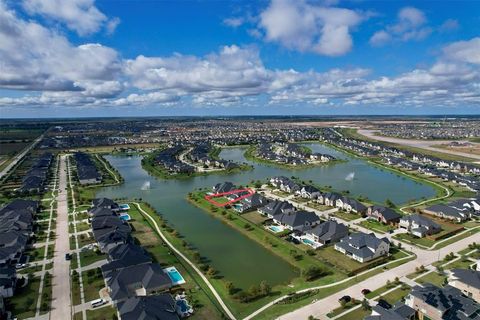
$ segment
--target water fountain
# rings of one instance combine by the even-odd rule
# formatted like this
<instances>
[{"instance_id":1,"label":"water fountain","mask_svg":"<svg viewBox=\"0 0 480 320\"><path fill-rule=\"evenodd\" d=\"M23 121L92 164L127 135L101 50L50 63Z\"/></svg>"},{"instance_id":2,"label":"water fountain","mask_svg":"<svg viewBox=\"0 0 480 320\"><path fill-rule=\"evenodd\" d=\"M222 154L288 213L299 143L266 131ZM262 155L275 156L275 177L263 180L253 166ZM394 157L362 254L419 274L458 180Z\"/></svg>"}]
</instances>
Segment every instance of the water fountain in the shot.
<instances>
[{"instance_id":1,"label":"water fountain","mask_svg":"<svg viewBox=\"0 0 480 320\"><path fill-rule=\"evenodd\" d=\"M348 174L345 179L346 181L350 181L354 180L355 173L353 172L352 172Z\"/></svg>"},{"instance_id":2,"label":"water fountain","mask_svg":"<svg viewBox=\"0 0 480 320\"><path fill-rule=\"evenodd\" d=\"M145 181L142 186L141 189L142 190L149 190L151 186L150 181Z\"/></svg>"}]
</instances>

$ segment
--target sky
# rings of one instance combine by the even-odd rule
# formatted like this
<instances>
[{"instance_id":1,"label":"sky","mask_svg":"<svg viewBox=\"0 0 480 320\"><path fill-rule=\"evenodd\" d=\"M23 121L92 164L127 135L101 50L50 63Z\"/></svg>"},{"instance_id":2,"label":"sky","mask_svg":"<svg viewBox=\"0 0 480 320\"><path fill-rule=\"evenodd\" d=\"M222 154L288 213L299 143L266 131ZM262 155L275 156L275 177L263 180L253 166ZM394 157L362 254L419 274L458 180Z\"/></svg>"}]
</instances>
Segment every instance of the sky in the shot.
<instances>
[{"instance_id":1,"label":"sky","mask_svg":"<svg viewBox=\"0 0 480 320\"><path fill-rule=\"evenodd\" d=\"M330 0L318 1L296 0L242 1L80 0L0 0L0 118L96 117L100 116L277 115L462 114L480 114L480 1L344 1Z\"/></svg>"}]
</instances>

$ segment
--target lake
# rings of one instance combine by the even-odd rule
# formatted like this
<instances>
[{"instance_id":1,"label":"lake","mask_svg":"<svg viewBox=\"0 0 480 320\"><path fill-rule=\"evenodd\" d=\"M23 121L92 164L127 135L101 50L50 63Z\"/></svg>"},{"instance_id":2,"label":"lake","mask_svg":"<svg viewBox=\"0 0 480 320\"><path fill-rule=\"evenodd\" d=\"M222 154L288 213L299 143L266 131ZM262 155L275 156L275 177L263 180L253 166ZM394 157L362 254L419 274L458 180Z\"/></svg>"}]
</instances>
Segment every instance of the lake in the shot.
<instances>
[{"instance_id":1,"label":"lake","mask_svg":"<svg viewBox=\"0 0 480 320\"><path fill-rule=\"evenodd\" d=\"M363 195L381 204L388 198L398 205L411 200L435 196L435 191L432 187L412 180L375 166L360 158L353 157L321 144L305 144L314 151L330 154L347 161L340 163L297 170L276 167L248 161L243 157L244 148L227 148L222 150L220 157L238 162L247 162L254 166L254 170L225 175L210 175L181 180L171 179L164 180L149 175L141 166L141 156L106 156L107 160L120 172L125 182L120 186L101 188L96 197L125 198L140 198L149 203L168 220L168 223L184 236L186 241L196 247L201 254L209 259L209 264L238 287L246 288L263 280L273 285L287 282L298 275L296 270L289 264L263 247L202 210L189 203L185 196L194 189L212 186L219 182L230 181L238 185L248 183L253 180L265 179L276 175L297 176L306 181L311 180L320 185L328 185L339 191L348 190L353 195ZM150 189L141 188L150 183Z\"/></svg>"}]
</instances>

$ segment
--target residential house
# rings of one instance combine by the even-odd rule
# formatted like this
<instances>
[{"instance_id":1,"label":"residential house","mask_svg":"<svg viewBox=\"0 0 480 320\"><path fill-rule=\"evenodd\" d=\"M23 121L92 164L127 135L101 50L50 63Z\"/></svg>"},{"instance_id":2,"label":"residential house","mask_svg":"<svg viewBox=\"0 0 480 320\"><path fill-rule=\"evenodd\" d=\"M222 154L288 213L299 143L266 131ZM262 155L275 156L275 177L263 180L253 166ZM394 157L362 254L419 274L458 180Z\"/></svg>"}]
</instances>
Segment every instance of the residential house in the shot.
<instances>
[{"instance_id":1,"label":"residential house","mask_svg":"<svg viewBox=\"0 0 480 320\"><path fill-rule=\"evenodd\" d=\"M125 244L120 244L112 248L108 252L108 260L109 262L101 266L102 273L119 270L130 266L147 263L151 263L152 259L145 249L141 247L131 243L127 243Z\"/></svg>"},{"instance_id":2,"label":"residential house","mask_svg":"<svg viewBox=\"0 0 480 320\"><path fill-rule=\"evenodd\" d=\"M430 235L437 233L441 231L441 226L423 215L417 214L413 214L411 215L403 216L399 222L399 227L406 229L413 235L421 238Z\"/></svg>"},{"instance_id":3,"label":"residential house","mask_svg":"<svg viewBox=\"0 0 480 320\"><path fill-rule=\"evenodd\" d=\"M405 297L405 304L410 307L416 310L418 319L423 320L427 318L432 320L457 319L468 320L466 319L476 320L480 320L480 304L462 294L462 291L452 286L448 285L442 288L436 286L432 284L427 283L422 286L417 286L413 287L410 293Z\"/></svg>"},{"instance_id":4,"label":"residential house","mask_svg":"<svg viewBox=\"0 0 480 320\"><path fill-rule=\"evenodd\" d=\"M367 209L367 207L360 202L352 198L351 198L343 196L342 197L336 200L335 202L335 206L342 210L344 210L350 213L351 212L359 214L363 214Z\"/></svg>"},{"instance_id":5,"label":"residential house","mask_svg":"<svg viewBox=\"0 0 480 320\"><path fill-rule=\"evenodd\" d=\"M463 294L467 296L480 303L480 271L468 269L452 269L451 274L448 281L449 285L450 285L462 291Z\"/></svg>"},{"instance_id":6,"label":"residential house","mask_svg":"<svg viewBox=\"0 0 480 320\"><path fill-rule=\"evenodd\" d=\"M15 268L12 266L7 266L5 267L0 267L0 297L9 298L7 297L12 297L14 294L17 279L16 274Z\"/></svg>"},{"instance_id":7,"label":"residential house","mask_svg":"<svg viewBox=\"0 0 480 320\"><path fill-rule=\"evenodd\" d=\"M364 320L415 320L415 315L416 313L414 309L400 302L395 304L392 308L388 309L378 305L372 307L372 311L370 315L364 318Z\"/></svg>"},{"instance_id":8,"label":"residential house","mask_svg":"<svg viewBox=\"0 0 480 320\"><path fill-rule=\"evenodd\" d=\"M372 206L367 209L367 210L366 214L368 218L374 219L385 224L390 224L390 225L398 223L401 217L402 216L395 211L393 209L381 206Z\"/></svg>"},{"instance_id":9,"label":"residential house","mask_svg":"<svg viewBox=\"0 0 480 320\"><path fill-rule=\"evenodd\" d=\"M390 241L386 238L378 239L373 233L367 234L359 232L350 235L343 238L339 242L335 244L335 249L343 253L353 259L363 263L388 254L390 247Z\"/></svg>"},{"instance_id":10,"label":"residential house","mask_svg":"<svg viewBox=\"0 0 480 320\"><path fill-rule=\"evenodd\" d=\"M292 212L288 213L280 213L273 216L273 221L278 224L284 226L290 230L302 230L305 228L310 228L320 223L320 218L314 213L309 211L305 211L301 210L301 211Z\"/></svg>"},{"instance_id":11,"label":"residential house","mask_svg":"<svg viewBox=\"0 0 480 320\"><path fill-rule=\"evenodd\" d=\"M468 210L460 210L456 208L447 205L441 204L435 204L424 209L425 213L433 215L450 220L458 222L462 222L470 218L471 214Z\"/></svg>"},{"instance_id":12,"label":"residential house","mask_svg":"<svg viewBox=\"0 0 480 320\"><path fill-rule=\"evenodd\" d=\"M229 192L235 189L236 188L234 184L230 182L222 182L224 183L219 183L214 186L213 188L213 192L216 193L222 193Z\"/></svg>"},{"instance_id":13,"label":"residential house","mask_svg":"<svg viewBox=\"0 0 480 320\"><path fill-rule=\"evenodd\" d=\"M29 237L25 234L20 231L16 230L12 230L4 232L0 232L0 266L5 265L17 263L21 258L24 251L25 251Z\"/></svg>"},{"instance_id":14,"label":"residential house","mask_svg":"<svg viewBox=\"0 0 480 320\"><path fill-rule=\"evenodd\" d=\"M313 241L322 245L325 245L337 242L341 239L347 236L349 231L347 226L343 224L338 223L334 221L327 221L309 228L304 228L303 232L307 238Z\"/></svg>"},{"instance_id":15,"label":"residential house","mask_svg":"<svg viewBox=\"0 0 480 320\"><path fill-rule=\"evenodd\" d=\"M92 201L92 207L97 208L103 208L107 209L114 210L114 211L119 210L119 206L114 200L107 198L103 198L97 198Z\"/></svg>"},{"instance_id":16,"label":"residential house","mask_svg":"<svg viewBox=\"0 0 480 320\"><path fill-rule=\"evenodd\" d=\"M337 200L342 198L342 195L338 193L332 192L328 192L330 193L326 193L319 196L317 200L318 202L327 206L335 207L336 205Z\"/></svg>"},{"instance_id":17,"label":"residential house","mask_svg":"<svg viewBox=\"0 0 480 320\"><path fill-rule=\"evenodd\" d=\"M241 200L232 207L238 212L242 213L258 209L258 208L266 206L269 202L269 200L265 197L258 193L254 193L254 194L248 197Z\"/></svg>"},{"instance_id":18,"label":"residential house","mask_svg":"<svg viewBox=\"0 0 480 320\"><path fill-rule=\"evenodd\" d=\"M303 198L310 199L317 199L321 194L320 190L315 187L308 185L304 186L303 186L298 190L295 193Z\"/></svg>"},{"instance_id":19,"label":"residential house","mask_svg":"<svg viewBox=\"0 0 480 320\"><path fill-rule=\"evenodd\" d=\"M177 305L175 301L168 292L156 295L129 298L117 304L118 311L121 319L124 320L178 320L180 319L177 312Z\"/></svg>"},{"instance_id":20,"label":"residential house","mask_svg":"<svg viewBox=\"0 0 480 320\"><path fill-rule=\"evenodd\" d=\"M172 282L168 275L164 272L159 264L153 263L146 263L127 267L119 270L113 270L104 274L108 286L110 291L110 295L113 300L118 302L130 298L138 296L144 296L164 291L172 286Z\"/></svg>"},{"instance_id":21,"label":"residential house","mask_svg":"<svg viewBox=\"0 0 480 320\"><path fill-rule=\"evenodd\" d=\"M270 218L272 218L277 215L282 214L286 214L291 213L295 211L295 207L290 203L286 201L275 200L270 202L265 206L261 207L258 210L259 213L266 215Z\"/></svg>"}]
</instances>

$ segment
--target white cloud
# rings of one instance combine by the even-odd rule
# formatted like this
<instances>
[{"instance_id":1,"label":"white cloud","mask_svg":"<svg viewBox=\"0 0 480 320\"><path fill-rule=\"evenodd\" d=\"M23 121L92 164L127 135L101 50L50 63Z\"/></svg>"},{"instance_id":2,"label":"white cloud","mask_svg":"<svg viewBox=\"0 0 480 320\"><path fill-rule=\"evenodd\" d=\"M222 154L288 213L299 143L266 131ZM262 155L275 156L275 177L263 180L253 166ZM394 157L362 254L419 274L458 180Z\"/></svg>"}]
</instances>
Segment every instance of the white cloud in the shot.
<instances>
[{"instance_id":1,"label":"white cloud","mask_svg":"<svg viewBox=\"0 0 480 320\"><path fill-rule=\"evenodd\" d=\"M273 42L277 42L289 49L304 52L313 52L324 55L331 56L337 56L342 55L351 50L353 43L350 33L352 28L358 25L366 16L352 10L339 8L328 7L310 4L304 1L284 0L273 0L270 4L260 15L260 21L259 25L265 32L265 40Z\"/></svg>"},{"instance_id":2,"label":"white cloud","mask_svg":"<svg viewBox=\"0 0 480 320\"><path fill-rule=\"evenodd\" d=\"M460 26L457 20L453 19L448 19L443 22L443 24L439 27L439 31L442 32L450 32L456 30L460 28Z\"/></svg>"},{"instance_id":3,"label":"white cloud","mask_svg":"<svg viewBox=\"0 0 480 320\"><path fill-rule=\"evenodd\" d=\"M371 45L376 46L380 46L385 44L389 42L392 38L390 34L384 30L380 30L380 31L375 32L373 36L371 37L369 41Z\"/></svg>"},{"instance_id":4,"label":"white cloud","mask_svg":"<svg viewBox=\"0 0 480 320\"><path fill-rule=\"evenodd\" d=\"M240 26L245 22L243 18L241 17L233 17L231 18L227 18L223 20L223 23L228 26L235 28L239 27Z\"/></svg>"},{"instance_id":5,"label":"white cloud","mask_svg":"<svg viewBox=\"0 0 480 320\"><path fill-rule=\"evenodd\" d=\"M151 57L139 56L135 59L126 61L125 74L131 78L133 85L142 90L161 90L172 89L184 93L199 93L219 91L224 92L234 91L239 95L247 95L264 91L270 81L270 74L263 65L256 50L252 48L243 49L234 45L222 47L220 53L211 54L202 59L192 56L176 55L169 57Z\"/></svg>"},{"instance_id":6,"label":"white cloud","mask_svg":"<svg viewBox=\"0 0 480 320\"><path fill-rule=\"evenodd\" d=\"M23 0L23 6L29 14L33 15L37 14L63 23L70 29L76 31L79 35L84 36L97 32L105 25L108 32L112 33L120 21L117 17L110 20L95 6L95 0Z\"/></svg>"},{"instance_id":7,"label":"white cloud","mask_svg":"<svg viewBox=\"0 0 480 320\"><path fill-rule=\"evenodd\" d=\"M65 37L47 29L36 22L23 20L19 18L0 1L0 87L11 89L48 91L77 91L86 93L95 91L95 95L101 95L99 88L106 87L110 93L119 91L112 90L111 81L115 81L121 69L121 64L117 52L110 48L97 44L90 43L77 46L72 45ZM93 82L98 88L92 89ZM109 83L102 86L103 82Z\"/></svg>"},{"instance_id":8,"label":"white cloud","mask_svg":"<svg viewBox=\"0 0 480 320\"><path fill-rule=\"evenodd\" d=\"M374 46L381 46L393 40L404 41L419 41L424 39L430 35L432 31L432 28L426 25L427 19L424 13L419 9L412 7L403 7L398 13L396 23L387 26L385 29L375 32L370 39L370 44Z\"/></svg>"},{"instance_id":9,"label":"white cloud","mask_svg":"<svg viewBox=\"0 0 480 320\"><path fill-rule=\"evenodd\" d=\"M34 21L21 19L0 0L0 89L25 90L23 95L17 93L14 97L0 97L0 106L139 106L185 104L196 107L215 105L239 105L243 103L261 103L291 105L311 105L326 107L341 105L410 106L442 106L461 105L480 106L480 37L452 43L442 48L440 57L429 67L416 69L392 77L373 77L370 71L362 68L334 69L322 72L311 70L302 72L292 69L272 69L265 67L256 47L225 46L214 52L202 57L178 54L147 57L140 55L133 59L122 60L114 49L93 43L73 45L62 35L45 27ZM322 21L314 36L288 41L296 50L306 44L305 50L314 50L322 54L335 55L345 51L350 46L348 29L343 28L353 17L350 10L314 7L315 13L307 13L305 24L295 30L295 34L310 24ZM271 30L270 37L276 36L286 41L285 34L293 30L282 25ZM422 25L424 18L412 12L402 15L412 25ZM293 13L285 11L286 16ZM308 22L310 14L313 21Z\"/></svg>"},{"instance_id":10,"label":"white cloud","mask_svg":"<svg viewBox=\"0 0 480 320\"><path fill-rule=\"evenodd\" d=\"M480 37L476 37L468 41L462 41L456 42L447 46L443 50L444 54L450 59L462 62L465 62L475 64L480 64Z\"/></svg>"}]
</instances>

